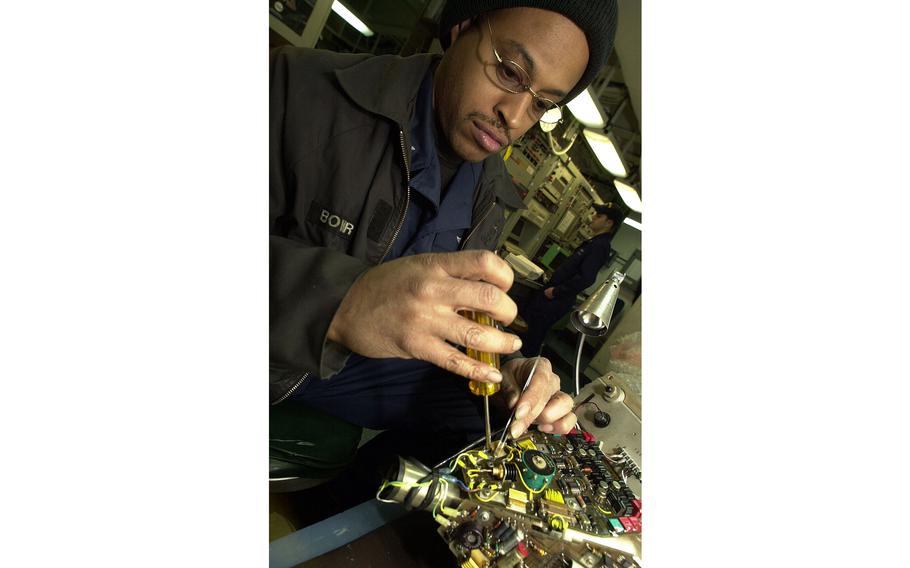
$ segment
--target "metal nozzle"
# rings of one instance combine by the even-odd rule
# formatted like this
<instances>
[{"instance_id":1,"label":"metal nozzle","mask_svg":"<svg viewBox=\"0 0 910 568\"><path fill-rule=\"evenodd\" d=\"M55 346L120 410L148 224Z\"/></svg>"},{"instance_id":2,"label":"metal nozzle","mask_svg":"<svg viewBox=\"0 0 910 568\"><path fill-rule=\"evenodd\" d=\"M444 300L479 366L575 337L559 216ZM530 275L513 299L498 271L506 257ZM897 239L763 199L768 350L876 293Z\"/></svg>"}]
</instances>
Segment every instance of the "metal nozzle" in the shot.
<instances>
[{"instance_id":1,"label":"metal nozzle","mask_svg":"<svg viewBox=\"0 0 910 568\"><path fill-rule=\"evenodd\" d=\"M382 500L400 502L410 509L415 509L419 508L430 509L437 505L454 507L464 498L456 485L450 484L429 483L422 484L431 474L431 470L416 460L403 458L399 456L398 461L386 477L391 481L398 482L394 485L387 485L378 496ZM430 496L430 490L435 493Z\"/></svg>"}]
</instances>

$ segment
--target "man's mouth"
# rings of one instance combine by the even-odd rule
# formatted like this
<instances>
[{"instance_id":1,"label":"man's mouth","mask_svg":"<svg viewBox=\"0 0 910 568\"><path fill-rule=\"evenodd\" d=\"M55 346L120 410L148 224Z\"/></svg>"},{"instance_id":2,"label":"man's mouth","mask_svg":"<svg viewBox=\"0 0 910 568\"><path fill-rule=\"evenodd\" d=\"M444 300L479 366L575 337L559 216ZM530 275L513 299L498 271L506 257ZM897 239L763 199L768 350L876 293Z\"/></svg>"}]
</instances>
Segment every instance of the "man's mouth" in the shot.
<instances>
[{"instance_id":1,"label":"man's mouth","mask_svg":"<svg viewBox=\"0 0 910 568\"><path fill-rule=\"evenodd\" d=\"M487 124L474 120L472 123L474 127L473 134L476 142L488 152L498 152L506 143L501 135L495 132L495 130Z\"/></svg>"}]
</instances>

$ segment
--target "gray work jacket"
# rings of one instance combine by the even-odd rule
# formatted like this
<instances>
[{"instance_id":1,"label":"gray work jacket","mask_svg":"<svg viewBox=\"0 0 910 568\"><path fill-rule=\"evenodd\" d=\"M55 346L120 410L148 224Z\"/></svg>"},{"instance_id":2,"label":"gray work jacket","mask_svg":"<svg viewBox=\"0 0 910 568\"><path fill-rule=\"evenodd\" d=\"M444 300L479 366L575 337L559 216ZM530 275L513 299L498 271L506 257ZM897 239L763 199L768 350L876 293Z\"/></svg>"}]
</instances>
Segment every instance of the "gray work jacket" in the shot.
<instances>
[{"instance_id":1,"label":"gray work jacket","mask_svg":"<svg viewBox=\"0 0 910 568\"><path fill-rule=\"evenodd\" d=\"M269 162L270 204L270 399L273 404L285 399L311 372L327 379L341 369L351 352L325 338L329 324L348 289L363 272L383 261L399 231L411 198L408 182L410 161L409 126L421 82L435 56L426 54L409 57L344 54L301 48L278 48L270 54ZM462 249L495 249L507 211L524 207L499 155L495 154L484 160L482 175L474 193L471 230L461 244Z\"/></svg>"}]
</instances>

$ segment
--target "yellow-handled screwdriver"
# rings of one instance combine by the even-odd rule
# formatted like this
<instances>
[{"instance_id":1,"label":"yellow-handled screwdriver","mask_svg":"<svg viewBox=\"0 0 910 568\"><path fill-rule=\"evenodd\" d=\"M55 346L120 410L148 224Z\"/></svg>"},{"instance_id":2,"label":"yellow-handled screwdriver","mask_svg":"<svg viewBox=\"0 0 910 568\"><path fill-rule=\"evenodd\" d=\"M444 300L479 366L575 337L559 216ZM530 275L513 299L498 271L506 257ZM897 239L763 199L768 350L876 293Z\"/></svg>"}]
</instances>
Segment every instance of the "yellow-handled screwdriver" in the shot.
<instances>
[{"instance_id":1,"label":"yellow-handled screwdriver","mask_svg":"<svg viewBox=\"0 0 910 568\"><path fill-rule=\"evenodd\" d=\"M494 394L500 390L500 384L470 380L469 389L473 395L484 397L484 408L486 443L487 450L492 450L491 431L489 405L489 396ZM498 370L500 369L500 354L481 351L467 347L466 354L470 357L482 363L488 364ZM496 323L491 316L485 313L473 311L464 311L460 313L478 324L496 327Z\"/></svg>"}]
</instances>

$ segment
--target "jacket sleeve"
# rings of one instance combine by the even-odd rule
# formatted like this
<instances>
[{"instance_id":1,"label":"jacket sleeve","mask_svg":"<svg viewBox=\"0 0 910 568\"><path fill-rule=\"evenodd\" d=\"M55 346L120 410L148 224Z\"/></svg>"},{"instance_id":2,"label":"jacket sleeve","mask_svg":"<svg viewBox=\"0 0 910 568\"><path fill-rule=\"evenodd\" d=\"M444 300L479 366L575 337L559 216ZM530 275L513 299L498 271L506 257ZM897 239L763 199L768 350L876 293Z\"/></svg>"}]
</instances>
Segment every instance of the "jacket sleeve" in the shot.
<instances>
[{"instance_id":1,"label":"jacket sleeve","mask_svg":"<svg viewBox=\"0 0 910 568\"><path fill-rule=\"evenodd\" d=\"M269 204L270 320L270 376L289 372L310 372L326 378L338 372L350 354L348 350L326 339L328 327L338 307L354 281L371 266L367 263L336 250L308 245L285 237L286 227L306 220L293 218L292 204L294 199L305 199L307 190L299 184L293 172L293 160L299 148L289 148L285 128L288 114L294 112L287 103L301 95L302 81L294 81L289 71L291 58L299 56L292 51L280 49L270 53L269 157L270 200Z\"/></svg>"},{"instance_id":2,"label":"jacket sleeve","mask_svg":"<svg viewBox=\"0 0 910 568\"><path fill-rule=\"evenodd\" d=\"M581 261L579 268L576 273L564 281L554 287L554 298L568 296L575 296L594 282L601 267L606 263L609 258L610 251L609 247L601 246L592 246Z\"/></svg>"}]
</instances>

